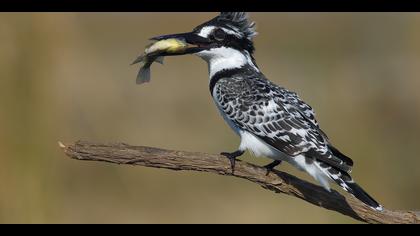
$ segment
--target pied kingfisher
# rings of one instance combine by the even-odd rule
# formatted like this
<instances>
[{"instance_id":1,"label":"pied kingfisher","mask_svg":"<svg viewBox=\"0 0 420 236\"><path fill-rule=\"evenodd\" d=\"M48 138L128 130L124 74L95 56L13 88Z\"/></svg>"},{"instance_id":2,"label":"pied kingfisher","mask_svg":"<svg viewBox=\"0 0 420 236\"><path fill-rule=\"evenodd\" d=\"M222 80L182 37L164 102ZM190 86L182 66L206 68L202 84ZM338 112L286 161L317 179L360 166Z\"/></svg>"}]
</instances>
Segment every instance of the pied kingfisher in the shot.
<instances>
[{"instance_id":1,"label":"pied kingfisher","mask_svg":"<svg viewBox=\"0 0 420 236\"><path fill-rule=\"evenodd\" d=\"M349 174L353 165L353 161L342 153L331 144L327 136L320 128L315 118L313 109L299 98L297 94L275 84L268 80L257 66L253 54L254 50L253 39L256 34L254 22L250 21L246 13L242 12L222 12L220 15L196 27L192 32L159 36L152 39L161 40L171 38L179 38L194 46L176 55L194 54L202 58L208 63L209 73L209 86L211 94L217 107L224 119L241 139L238 150L231 153L224 152L220 153L230 159L233 173L236 158L248 150L256 156L266 156L274 161L266 166L268 172L284 160L301 170L305 171L319 182L326 190L330 191L329 183L330 179L363 202L374 209L381 210L381 206L354 181Z\"/></svg>"}]
</instances>

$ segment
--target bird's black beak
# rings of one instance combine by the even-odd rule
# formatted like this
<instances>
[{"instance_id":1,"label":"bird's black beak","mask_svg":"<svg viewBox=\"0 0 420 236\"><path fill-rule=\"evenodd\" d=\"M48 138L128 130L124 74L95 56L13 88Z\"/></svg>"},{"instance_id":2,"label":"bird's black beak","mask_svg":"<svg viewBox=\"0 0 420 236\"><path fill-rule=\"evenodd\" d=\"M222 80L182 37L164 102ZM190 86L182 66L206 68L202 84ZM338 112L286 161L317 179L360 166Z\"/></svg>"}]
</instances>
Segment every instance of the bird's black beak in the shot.
<instances>
[{"instance_id":1,"label":"bird's black beak","mask_svg":"<svg viewBox=\"0 0 420 236\"><path fill-rule=\"evenodd\" d=\"M174 38L177 39L182 40L191 45L193 46L185 49L185 51L179 53L171 54L174 55L180 55L196 53L203 50L208 49L211 43L209 39L202 37L198 35L193 32L189 32L187 33L173 34L158 36L152 38L149 40L157 40L157 41L161 40Z\"/></svg>"}]
</instances>

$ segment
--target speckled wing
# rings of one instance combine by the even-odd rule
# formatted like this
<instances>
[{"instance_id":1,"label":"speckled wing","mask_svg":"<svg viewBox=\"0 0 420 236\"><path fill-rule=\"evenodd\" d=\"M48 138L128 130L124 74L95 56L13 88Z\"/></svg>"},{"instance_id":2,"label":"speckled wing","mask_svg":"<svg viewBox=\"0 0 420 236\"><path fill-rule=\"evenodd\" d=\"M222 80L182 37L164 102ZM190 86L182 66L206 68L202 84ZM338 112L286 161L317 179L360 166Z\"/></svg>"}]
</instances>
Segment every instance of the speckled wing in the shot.
<instances>
[{"instance_id":1,"label":"speckled wing","mask_svg":"<svg viewBox=\"0 0 420 236\"><path fill-rule=\"evenodd\" d=\"M304 102L298 97L297 93L289 91L276 85L274 85L279 92L283 93L287 102L293 106L296 111L300 113L303 117L317 128L319 129L319 125L316 119L315 118L315 113L311 106L310 106Z\"/></svg>"},{"instance_id":2,"label":"speckled wing","mask_svg":"<svg viewBox=\"0 0 420 236\"><path fill-rule=\"evenodd\" d=\"M321 130L317 121L315 117L315 113L311 106L302 101L297 94L297 93L289 91L274 84L271 85L276 86L279 91L283 91L288 102L289 103L293 105L294 109L301 114L304 119L314 126L313 128L317 130L324 138L327 143L328 141L328 147L332 154L336 157L343 161L348 165L351 167L353 166L353 160L347 156L342 153L330 143L329 144L328 136Z\"/></svg>"},{"instance_id":3,"label":"speckled wing","mask_svg":"<svg viewBox=\"0 0 420 236\"><path fill-rule=\"evenodd\" d=\"M308 157L314 158L331 166L346 172L350 171L351 167L331 153L327 139L319 128L318 123L316 122L312 108L300 100L295 93L290 92L272 83L268 80L264 78L257 78L247 79L240 77L232 77L230 78L221 78L215 85L213 95L215 100L219 107L225 114L225 119L228 119L240 129L251 133L276 149L292 157L303 154Z\"/></svg>"}]
</instances>

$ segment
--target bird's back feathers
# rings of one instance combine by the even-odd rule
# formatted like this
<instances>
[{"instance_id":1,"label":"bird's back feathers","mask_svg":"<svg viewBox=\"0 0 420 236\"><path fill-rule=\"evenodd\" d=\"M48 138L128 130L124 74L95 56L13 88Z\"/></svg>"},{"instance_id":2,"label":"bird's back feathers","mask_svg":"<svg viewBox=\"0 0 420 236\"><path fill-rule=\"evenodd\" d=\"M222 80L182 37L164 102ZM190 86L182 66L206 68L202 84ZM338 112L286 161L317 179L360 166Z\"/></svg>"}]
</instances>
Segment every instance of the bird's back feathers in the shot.
<instances>
[{"instance_id":1,"label":"bird's back feathers","mask_svg":"<svg viewBox=\"0 0 420 236\"><path fill-rule=\"evenodd\" d=\"M348 160L344 161L340 157L336 157L329 148L329 143L320 130L313 111L310 106L303 102L296 94L274 84L269 81L261 74L250 73L246 70L243 71L237 70L237 74L230 74L230 77L220 78L214 86L214 98L220 109L225 113L226 117L240 129L251 133L273 147L288 155L292 158L298 155L307 153L318 160L327 163L332 166L346 172L350 171L351 167Z\"/></svg>"},{"instance_id":2,"label":"bird's back feathers","mask_svg":"<svg viewBox=\"0 0 420 236\"><path fill-rule=\"evenodd\" d=\"M265 149L262 144L267 145L270 150L275 150L287 156L292 164L306 171L322 184L328 190L329 188L327 179L331 179L344 189L366 204L380 211L381 206L358 185L352 179L349 174L353 165L353 161L333 146L326 135L320 128L311 107L301 100L296 94L274 84L265 78L262 74L243 67L224 74L229 76L219 76L216 81L211 81L211 88L214 99L225 118L236 130L240 130L248 136L255 136L253 144ZM278 155L270 151L270 155ZM255 153L255 147L251 147L252 148Z\"/></svg>"}]
</instances>

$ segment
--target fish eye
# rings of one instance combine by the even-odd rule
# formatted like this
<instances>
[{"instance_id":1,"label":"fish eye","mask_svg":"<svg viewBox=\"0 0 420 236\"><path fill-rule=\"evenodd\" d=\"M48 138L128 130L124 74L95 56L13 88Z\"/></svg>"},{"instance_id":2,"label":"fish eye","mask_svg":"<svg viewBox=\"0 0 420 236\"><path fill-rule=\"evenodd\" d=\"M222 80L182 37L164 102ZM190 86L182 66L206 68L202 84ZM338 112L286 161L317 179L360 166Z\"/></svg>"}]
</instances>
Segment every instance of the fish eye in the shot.
<instances>
[{"instance_id":1,"label":"fish eye","mask_svg":"<svg viewBox=\"0 0 420 236\"><path fill-rule=\"evenodd\" d=\"M213 33L214 38L219 41L223 41L225 39L226 35L226 34L222 29L218 28L219 29L216 29Z\"/></svg>"}]
</instances>

